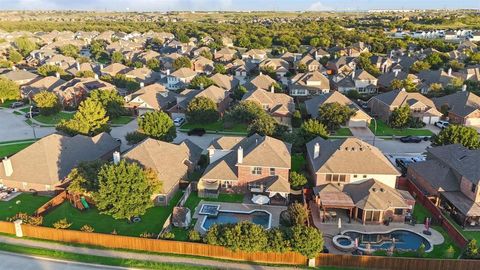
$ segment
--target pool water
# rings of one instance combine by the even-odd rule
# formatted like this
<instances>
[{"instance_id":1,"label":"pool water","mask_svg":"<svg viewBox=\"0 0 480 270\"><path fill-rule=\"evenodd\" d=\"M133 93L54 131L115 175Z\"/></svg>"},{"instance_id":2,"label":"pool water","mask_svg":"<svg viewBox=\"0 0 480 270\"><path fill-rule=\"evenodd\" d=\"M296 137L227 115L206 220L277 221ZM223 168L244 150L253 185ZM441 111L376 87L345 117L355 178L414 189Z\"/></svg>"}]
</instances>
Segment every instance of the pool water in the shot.
<instances>
[{"instance_id":1,"label":"pool water","mask_svg":"<svg viewBox=\"0 0 480 270\"><path fill-rule=\"evenodd\" d=\"M395 248L405 250L417 250L423 242L425 246L425 250L429 250L431 247L430 242L420 235L409 231L403 230L396 230L391 232L382 234L375 233L369 234L350 231L345 232L344 234L354 239L358 238L359 247L365 249L367 244L370 243L370 247L374 250L382 250L388 249L392 247L392 238L395 238Z\"/></svg>"},{"instance_id":2,"label":"pool water","mask_svg":"<svg viewBox=\"0 0 480 270\"><path fill-rule=\"evenodd\" d=\"M340 238L338 241L339 244L343 246L347 246L352 244L352 241L350 239L344 238Z\"/></svg>"},{"instance_id":3,"label":"pool water","mask_svg":"<svg viewBox=\"0 0 480 270\"><path fill-rule=\"evenodd\" d=\"M220 211L217 216L207 216L203 223L202 227L207 230L214 224L225 224L230 223L235 224L244 221L249 221L255 224L262 225L265 229L269 229L270 218L270 214L266 212L262 211L254 211L250 213L237 213L224 211Z\"/></svg>"}]
</instances>

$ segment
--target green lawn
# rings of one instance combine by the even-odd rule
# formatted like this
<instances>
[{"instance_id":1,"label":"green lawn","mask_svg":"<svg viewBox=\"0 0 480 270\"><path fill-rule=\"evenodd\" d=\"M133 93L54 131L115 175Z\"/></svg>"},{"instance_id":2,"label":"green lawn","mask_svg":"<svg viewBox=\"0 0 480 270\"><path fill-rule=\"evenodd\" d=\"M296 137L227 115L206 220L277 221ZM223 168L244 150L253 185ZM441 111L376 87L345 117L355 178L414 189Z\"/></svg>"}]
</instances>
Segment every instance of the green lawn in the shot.
<instances>
[{"instance_id":1,"label":"green lawn","mask_svg":"<svg viewBox=\"0 0 480 270\"><path fill-rule=\"evenodd\" d=\"M445 215L452 225L454 225L457 230L467 239L474 239L478 242L476 243L480 243L480 231L471 231L465 230L453 220L451 216L447 215Z\"/></svg>"},{"instance_id":2,"label":"green lawn","mask_svg":"<svg viewBox=\"0 0 480 270\"><path fill-rule=\"evenodd\" d=\"M50 125L54 125L58 124L61 120L65 119L66 120L70 119L73 117L74 113L60 112L58 113L53 115L49 115L47 116L41 115L34 117L35 120L41 123Z\"/></svg>"},{"instance_id":3,"label":"green lawn","mask_svg":"<svg viewBox=\"0 0 480 270\"><path fill-rule=\"evenodd\" d=\"M353 136L353 135L350 130L349 128L339 128L339 129L334 132L336 133L332 135L334 136Z\"/></svg>"},{"instance_id":4,"label":"green lawn","mask_svg":"<svg viewBox=\"0 0 480 270\"><path fill-rule=\"evenodd\" d=\"M51 199L51 197L43 196L35 196L29 193L23 193L7 202L0 201L0 220L4 221L8 218L13 216L18 213L21 212L29 214L33 214L38 208L47 202Z\"/></svg>"},{"instance_id":5,"label":"green lawn","mask_svg":"<svg viewBox=\"0 0 480 270\"><path fill-rule=\"evenodd\" d=\"M427 129L409 129L411 128L403 129L394 129L390 127L384 122L380 120L377 120L377 128L376 135L379 136L406 136L410 135L415 136L432 136L435 134L434 133ZM373 133L375 130L375 121L371 121L369 128Z\"/></svg>"},{"instance_id":6,"label":"green lawn","mask_svg":"<svg viewBox=\"0 0 480 270\"><path fill-rule=\"evenodd\" d=\"M6 145L1 145L0 143L0 158L2 158L6 156L10 156L22 150L32 144L33 144L33 141L29 142L26 142L14 144Z\"/></svg>"},{"instance_id":7,"label":"green lawn","mask_svg":"<svg viewBox=\"0 0 480 270\"><path fill-rule=\"evenodd\" d=\"M69 229L78 230L83 226L87 224L91 226L95 229L95 232L104 233L110 233L115 230L119 235L138 236L145 232L157 234L161 231L163 225L171 213L173 208L182 196L182 192L178 192L170 202L169 206L165 207L159 206L148 209L145 215L142 216L142 221L138 223L129 223L125 220L117 220L108 215L100 214L98 210L93 207L83 212L73 207L69 202L65 202L44 217L44 226L53 227L53 223L61 219L66 218L72 225Z\"/></svg>"},{"instance_id":8,"label":"green lawn","mask_svg":"<svg viewBox=\"0 0 480 270\"><path fill-rule=\"evenodd\" d=\"M182 124L181 130L183 131L187 131L194 128L203 128L208 132L212 133L219 132L229 132L243 134L247 135L247 125L245 124L235 124L230 128L224 128L224 124L222 119L218 121L213 123L206 124L192 123L187 123L183 125Z\"/></svg>"},{"instance_id":9,"label":"green lawn","mask_svg":"<svg viewBox=\"0 0 480 270\"><path fill-rule=\"evenodd\" d=\"M6 108L10 108L11 104L17 101L15 100L7 100L3 103L2 104L0 100L0 107Z\"/></svg>"},{"instance_id":10,"label":"green lawn","mask_svg":"<svg viewBox=\"0 0 480 270\"><path fill-rule=\"evenodd\" d=\"M305 170L306 162L305 158L304 158L303 154L293 154L291 160L291 170L297 172L301 172Z\"/></svg>"},{"instance_id":11,"label":"green lawn","mask_svg":"<svg viewBox=\"0 0 480 270\"><path fill-rule=\"evenodd\" d=\"M124 125L129 123L135 118L131 116L119 116L119 117L111 119L110 122L113 125Z\"/></svg>"}]
</instances>

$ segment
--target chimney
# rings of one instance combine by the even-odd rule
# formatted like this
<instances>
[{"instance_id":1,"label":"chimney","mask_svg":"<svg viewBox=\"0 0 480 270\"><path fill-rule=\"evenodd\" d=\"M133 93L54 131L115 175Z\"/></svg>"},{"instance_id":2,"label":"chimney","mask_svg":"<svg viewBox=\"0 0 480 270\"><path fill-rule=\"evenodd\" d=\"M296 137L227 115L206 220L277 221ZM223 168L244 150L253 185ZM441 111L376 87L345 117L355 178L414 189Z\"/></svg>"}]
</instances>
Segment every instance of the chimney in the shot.
<instances>
[{"instance_id":1,"label":"chimney","mask_svg":"<svg viewBox=\"0 0 480 270\"><path fill-rule=\"evenodd\" d=\"M204 90L204 86L202 82L199 87L200 87L200 90Z\"/></svg>"},{"instance_id":2,"label":"chimney","mask_svg":"<svg viewBox=\"0 0 480 270\"><path fill-rule=\"evenodd\" d=\"M394 77L397 77L399 72L399 71L397 68L394 72Z\"/></svg>"},{"instance_id":3,"label":"chimney","mask_svg":"<svg viewBox=\"0 0 480 270\"><path fill-rule=\"evenodd\" d=\"M80 70L80 63L78 62L76 62L76 68L79 72Z\"/></svg>"},{"instance_id":4,"label":"chimney","mask_svg":"<svg viewBox=\"0 0 480 270\"><path fill-rule=\"evenodd\" d=\"M104 69L104 65L102 64L100 64L100 69L103 70Z\"/></svg>"},{"instance_id":5,"label":"chimney","mask_svg":"<svg viewBox=\"0 0 480 270\"><path fill-rule=\"evenodd\" d=\"M10 159L6 157L5 157L3 161L3 163L5 174L7 177L11 176L13 173L13 167Z\"/></svg>"},{"instance_id":6,"label":"chimney","mask_svg":"<svg viewBox=\"0 0 480 270\"><path fill-rule=\"evenodd\" d=\"M60 76L59 72L56 72L55 74L56 78L60 78Z\"/></svg>"},{"instance_id":7,"label":"chimney","mask_svg":"<svg viewBox=\"0 0 480 270\"><path fill-rule=\"evenodd\" d=\"M448 76L451 76L452 74L452 68L449 68L448 71Z\"/></svg>"},{"instance_id":8,"label":"chimney","mask_svg":"<svg viewBox=\"0 0 480 270\"><path fill-rule=\"evenodd\" d=\"M355 72L356 72L354 68L351 74L352 74L352 79L356 78L355 77Z\"/></svg>"},{"instance_id":9,"label":"chimney","mask_svg":"<svg viewBox=\"0 0 480 270\"><path fill-rule=\"evenodd\" d=\"M12 66L12 71L16 71L16 69L17 69L15 65Z\"/></svg>"},{"instance_id":10,"label":"chimney","mask_svg":"<svg viewBox=\"0 0 480 270\"><path fill-rule=\"evenodd\" d=\"M263 75L263 73L264 72L260 71L259 75Z\"/></svg>"},{"instance_id":11,"label":"chimney","mask_svg":"<svg viewBox=\"0 0 480 270\"><path fill-rule=\"evenodd\" d=\"M166 75L169 76L170 74L170 69L167 69L166 71Z\"/></svg>"},{"instance_id":12,"label":"chimney","mask_svg":"<svg viewBox=\"0 0 480 270\"><path fill-rule=\"evenodd\" d=\"M275 93L275 89L274 85L271 85L270 89L271 93Z\"/></svg>"},{"instance_id":13,"label":"chimney","mask_svg":"<svg viewBox=\"0 0 480 270\"><path fill-rule=\"evenodd\" d=\"M99 78L98 74L95 74L94 76L95 80L98 80Z\"/></svg>"},{"instance_id":14,"label":"chimney","mask_svg":"<svg viewBox=\"0 0 480 270\"><path fill-rule=\"evenodd\" d=\"M121 158L120 157L120 152L116 151L113 154L113 162L115 165L119 164Z\"/></svg>"},{"instance_id":15,"label":"chimney","mask_svg":"<svg viewBox=\"0 0 480 270\"><path fill-rule=\"evenodd\" d=\"M462 90L463 92L467 90L467 85L465 84L462 85Z\"/></svg>"},{"instance_id":16,"label":"chimney","mask_svg":"<svg viewBox=\"0 0 480 270\"><path fill-rule=\"evenodd\" d=\"M404 88L401 89L402 92L406 92L406 89Z\"/></svg>"},{"instance_id":17,"label":"chimney","mask_svg":"<svg viewBox=\"0 0 480 270\"><path fill-rule=\"evenodd\" d=\"M144 88L145 87L145 83L144 82L140 82L140 88Z\"/></svg>"},{"instance_id":18,"label":"chimney","mask_svg":"<svg viewBox=\"0 0 480 270\"><path fill-rule=\"evenodd\" d=\"M314 55L316 60L318 60L318 51L316 50Z\"/></svg>"},{"instance_id":19,"label":"chimney","mask_svg":"<svg viewBox=\"0 0 480 270\"><path fill-rule=\"evenodd\" d=\"M237 151L237 163L239 164L243 163L243 148L240 146Z\"/></svg>"},{"instance_id":20,"label":"chimney","mask_svg":"<svg viewBox=\"0 0 480 270\"><path fill-rule=\"evenodd\" d=\"M320 150L320 146L318 142L314 145L314 159L318 158L319 156Z\"/></svg>"}]
</instances>

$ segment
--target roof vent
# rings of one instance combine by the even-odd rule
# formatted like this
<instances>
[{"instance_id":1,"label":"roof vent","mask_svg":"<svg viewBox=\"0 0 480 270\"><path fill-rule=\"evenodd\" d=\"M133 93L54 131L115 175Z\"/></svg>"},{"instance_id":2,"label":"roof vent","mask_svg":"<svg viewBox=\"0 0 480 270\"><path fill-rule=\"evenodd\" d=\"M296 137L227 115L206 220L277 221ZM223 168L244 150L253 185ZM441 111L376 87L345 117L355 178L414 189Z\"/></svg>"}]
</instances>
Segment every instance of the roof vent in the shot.
<instances>
[{"instance_id":1,"label":"roof vent","mask_svg":"<svg viewBox=\"0 0 480 270\"><path fill-rule=\"evenodd\" d=\"M376 189L377 188L372 188L372 190L371 188L372 192L377 192Z\"/></svg>"},{"instance_id":2,"label":"roof vent","mask_svg":"<svg viewBox=\"0 0 480 270\"><path fill-rule=\"evenodd\" d=\"M384 192L386 191L382 188L380 188L380 192Z\"/></svg>"}]
</instances>

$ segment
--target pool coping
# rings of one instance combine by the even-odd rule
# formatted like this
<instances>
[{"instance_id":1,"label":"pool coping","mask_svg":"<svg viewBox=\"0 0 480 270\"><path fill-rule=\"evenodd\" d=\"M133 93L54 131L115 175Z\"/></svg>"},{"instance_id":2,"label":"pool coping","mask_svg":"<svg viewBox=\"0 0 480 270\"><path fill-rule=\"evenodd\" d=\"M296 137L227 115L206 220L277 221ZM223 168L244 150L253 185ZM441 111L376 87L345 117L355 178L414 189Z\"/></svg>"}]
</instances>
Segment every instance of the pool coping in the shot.
<instances>
[{"instance_id":1,"label":"pool coping","mask_svg":"<svg viewBox=\"0 0 480 270\"><path fill-rule=\"evenodd\" d=\"M269 217L268 222L267 230L271 229L272 218L272 214L268 211L263 209L254 209L249 211L229 210L221 210L221 205L215 204L202 204L202 209L204 205L207 205L218 206L217 210L219 214L220 213L227 213L246 214L250 214L254 212L263 212L267 213ZM200 227L201 227L201 229L205 231L205 232L209 230L204 227L204 224L206 220L209 216L208 214L202 214L198 214L203 216Z\"/></svg>"},{"instance_id":2,"label":"pool coping","mask_svg":"<svg viewBox=\"0 0 480 270\"><path fill-rule=\"evenodd\" d=\"M401 228L402 229L397 228L395 229L393 229L381 232L374 232L376 231L368 232L364 232L352 229L345 230L340 233L342 234L343 236L345 232L353 232L363 234L386 234L390 233L394 231L407 231L418 235L424 239L430 244L430 248L424 252L428 253L432 251L433 251L434 245L431 241L422 235L417 232L413 231L413 230ZM357 249L362 251L366 252L367 250L363 248L357 247ZM355 240L353 239L352 239L353 241Z\"/></svg>"}]
</instances>

